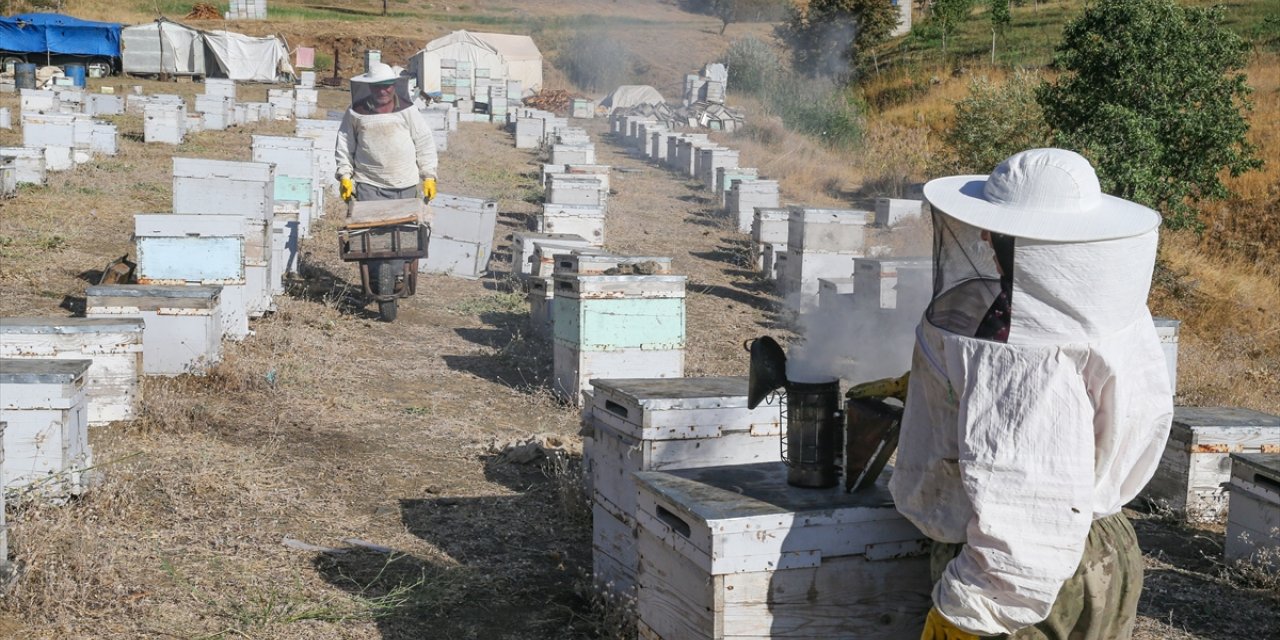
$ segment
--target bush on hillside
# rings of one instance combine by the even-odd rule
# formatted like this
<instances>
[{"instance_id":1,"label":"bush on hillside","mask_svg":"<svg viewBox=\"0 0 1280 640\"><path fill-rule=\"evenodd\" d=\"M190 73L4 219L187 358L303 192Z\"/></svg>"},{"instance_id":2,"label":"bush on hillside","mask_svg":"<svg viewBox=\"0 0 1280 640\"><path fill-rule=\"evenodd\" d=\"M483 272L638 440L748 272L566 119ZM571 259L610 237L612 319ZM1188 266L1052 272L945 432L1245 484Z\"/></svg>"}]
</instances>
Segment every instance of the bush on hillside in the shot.
<instances>
[{"instance_id":1,"label":"bush on hillside","mask_svg":"<svg viewBox=\"0 0 1280 640\"><path fill-rule=\"evenodd\" d=\"M1005 83L995 83L984 77L976 77L969 83L969 95L956 103L955 123L946 134L946 141L954 153L954 165L948 169L962 173L987 174L1006 158L1022 150L1049 146L1050 133L1035 97L1039 79L1033 72L1020 70Z\"/></svg>"},{"instance_id":2,"label":"bush on hillside","mask_svg":"<svg viewBox=\"0 0 1280 640\"><path fill-rule=\"evenodd\" d=\"M1225 198L1230 192L1220 178L1224 172L1236 176L1262 165L1247 137L1250 88L1243 71L1250 44L1222 25L1225 9L1182 7L1173 0L1112 0L1092 6L1065 27L1062 41L1056 50L1055 65L1064 72L1055 83L1042 85L1038 97L1056 145L1077 150L1095 163L1104 191L1163 210L1170 228L1199 228L1192 201Z\"/></svg>"},{"instance_id":3,"label":"bush on hillside","mask_svg":"<svg viewBox=\"0 0 1280 640\"><path fill-rule=\"evenodd\" d=\"M805 75L830 77L845 80L857 75L869 64L874 47L886 41L900 20L898 9L885 0L811 0L807 3L793 5L787 21L776 29L776 33L788 46L792 53L792 66Z\"/></svg>"},{"instance_id":4,"label":"bush on hillside","mask_svg":"<svg viewBox=\"0 0 1280 640\"><path fill-rule=\"evenodd\" d=\"M773 82L781 67L779 58L770 46L757 38L749 36L732 41L723 59L728 71L728 86L734 91L750 94L758 94L765 90Z\"/></svg>"},{"instance_id":5,"label":"bush on hillside","mask_svg":"<svg viewBox=\"0 0 1280 640\"><path fill-rule=\"evenodd\" d=\"M789 129L814 136L829 146L836 148L853 148L861 141L864 127L863 110L846 89L827 81L806 79L780 73L768 91L768 111L780 118Z\"/></svg>"}]
</instances>

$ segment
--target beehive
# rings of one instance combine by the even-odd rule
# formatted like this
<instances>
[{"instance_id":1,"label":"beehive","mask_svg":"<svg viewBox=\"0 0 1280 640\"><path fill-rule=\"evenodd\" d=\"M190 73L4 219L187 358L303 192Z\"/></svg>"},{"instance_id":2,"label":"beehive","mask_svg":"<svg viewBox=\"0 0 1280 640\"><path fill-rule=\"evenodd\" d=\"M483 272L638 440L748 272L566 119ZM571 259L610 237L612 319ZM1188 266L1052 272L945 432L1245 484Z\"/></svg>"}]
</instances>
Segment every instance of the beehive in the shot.
<instances>
[{"instance_id":1,"label":"beehive","mask_svg":"<svg viewBox=\"0 0 1280 640\"><path fill-rule=\"evenodd\" d=\"M786 245L789 226L789 209L781 208L755 207L753 211L753 217L750 231L752 239L752 257L758 271L764 272L764 259L765 247L770 244Z\"/></svg>"},{"instance_id":2,"label":"beehive","mask_svg":"<svg viewBox=\"0 0 1280 640\"><path fill-rule=\"evenodd\" d=\"M580 404L582 392L590 389L589 379L619 377L682 377L684 366L685 325L685 277L668 275L652 276L592 276L554 274L553 327L554 334L553 361L555 391L574 405Z\"/></svg>"},{"instance_id":3,"label":"beehive","mask_svg":"<svg viewBox=\"0 0 1280 640\"><path fill-rule=\"evenodd\" d=\"M713 189L716 195L717 205L723 208L727 206L729 190L734 180L751 181L759 179L758 170L753 168L729 167L721 166L715 168L715 185Z\"/></svg>"},{"instance_id":4,"label":"beehive","mask_svg":"<svg viewBox=\"0 0 1280 640\"><path fill-rule=\"evenodd\" d=\"M176 145L181 143L185 134L186 110L185 106L159 103L149 103L144 108L144 141L148 143L163 143Z\"/></svg>"},{"instance_id":5,"label":"beehive","mask_svg":"<svg viewBox=\"0 0 1280 640\"><path fill-rule=\"evenodd\" d=\"M136 417L141 396L140 378L143 374L144 322L139 318L43 318L0 318L0 358L84 359L92 361L86 380L86 394L88 402L88 424L97 426Z\"/></svg>"},{"instance_id":6,"label":"beehive","mask_svg":"<svg viewBox=\"0 0 1280 640\"><path fill-rule=\"evenodd\" d=\"M592 379L591 405L582 413L589 435L583 446L593 496L593 557L596 582L621 594L633 593L638 562L635 544L638 491L632 477L633 472L774 461L780 460L780 416L776 406L764 405L753 410L747 408L747 377L710 377L702 378L636 379Z\"/></svg>"},{"instance_id":7,"label":"beehive","mask_svg":"<svg viewBox=\"0 0 1280 640\"><path fill-rule=\"evenodd\" d=\"M91 361L76 359L34 359L0 359L0 421L7 423L2 444L6 461L0 481L6 491L25 490L41 495L60 496L79 494L89 485L84 471L92 465L92 454L88 443L86 377Z\"/></svg>"},{"instance_id":8,"label":"beehive","mask_svg":"<svg viewBox=\"0 0 1280 640\"><path fill-rule=\"evenodd\" d=\"M246 162L174 157L173 162L173 212L177 214L229 214L269 221L274 209L275 171L268 163Z\"/></svg>"},{"instance_id":9,"label":"beehive","mask_svg":"<svg viewBox=\"0 0 1280 640\"><path fill-rule=\"evenodd\" d=\"M728 170L737 169L739 160L739 151L721 147L703 148L700 153L696 176L706 189L716 192L717 188L717 170L722 169Z\"/></svg>"},{"instance_id":10,"label":"beehive","mask_svg":"<svg viewBox=\"0 0 1280 640\"><path fill-rule=\"evenodd\" d=\"M886 227L894 226L906 220L917 219L922 215L924 204L921 200L880 197L875 200L875 216L874 221L876 225Z\"/></svg>"},{"instance_id":11,"label":"beehive","mask_svg":"<svg viewBox=\"0 0 1280 640\"><path fill-rule=\"evenodd\" d=\"M148 375L176 375L186 373L202 373L211 365L220 360L222 328L221 305L222 286L153 285L99 285L89 287L86 292L86 315L90 318L112 319L137 318L144 321L142 371Z\"/></svg>"},{"instance_id":12,"label":"beehive","mask_svg":"<svg viewBox=\"0 0 1280 640\"><path fill-rule=\"evenodd\" d=\"M572 247L588 247L592 244L577 234L561 234L526 232L514 232L512 238L512 274L530 275L533 271L534 262L533 260L536 243L546 241Z\"/></svg>"},{"instance_id":13,"label":"beehive","mask_svg":"<svg viewBox=\"0 0 1280 640\"><path fill-rule=\"evenodd\" d=\"M672 258L660 256L624 256L597 251L575 251L554 257L553 274L606 275L666 275L671 273Z\"/></svg>"},{"instance_id":14,"label":"beehive","mask_svg":"<svg viewBox=\"0 0 1280 640\"><path fill-rule=\"evenodd\" d=\"M1228 561L1244 560L1260 564L1266 563L1280 572L1280 453L1231 454L1231 472L1229 484L1229 509L1224 554Z\"/></svg>"},{"instance_id":15,"label":"beehive","mask_svg":"<svg viewBox=\"0 0 1280 640\"><path fill-rule=\"evenodd\" d=\"M297 273L300 244L299 218L296 202L292 211L280 211L277 203L277 212L273 219L271 274L272 295L282 295L285 291L284 282L287 274Z\"/></svg>"},{"instance_id":16,"label":"beehive","mask_svg":"<svg viewBox=\"0 0 1280 640\"><path fill-rule=\"evenodd\" d=\"M604 207L608 193L601 176L589 174L551 173L547 175L546 202L550 204Z\"/></svg>"},{"instance_id":17,"label":"beehive","mask_svg":"<svg viewBox=\"0 0 1280 640\"><path fill-rule=\"evenodd\" d=\"M1217 407L1175 407L1171 432L1159 465L1152 479L1142 493L1143 497L1182 514L1190 521L1217 521L1226 515L1227 497L1222 485L1231 479L1231 453L1280 453L1280 417L1246 409Z\"/></svg>"},{"instance_id":18,"label":"beehive","mask_svg":"<svg viewBox=\"0 0 1280 640\"><path fill-rule=\"evenodd\" d=\"M726 196L726 211L728 216L736 221L737 229L744 234L750 232L755 210L759 208L777 208L779 204L779 183L775 180L762 180L756 179L742 180L737 179L730 181L729 192Z\"/></svg>"},{"instance_id":19,"label":"beehive","mask_svg":"<svg viewBox=\"0 0 1280 640\"><path fill-rule=\"evenodd\" d=\"M544 204L543 213L537 218L538 226L537 231L542 233L569 234L583 237L595 246L603 246L605 239L605 206L551 204Z\"/></svg>"},{"instance_id":20,"label":"beehive","mask_svg":"<svg viewBox=\"0 0 1280 640\"><path fill-rule=\"evenodd\" d=\"M788 295L798 295L799 308L804 308L816 303L819 277L848 277L854 274L856 259L864 255L864 236L868 212L855 210L791 207L788 232L787 263L783 287Z\"/></svg>"},{"instance_id":21,"label":"beehive","mask_svg":"<svg viewBox=\"0 0 1280 640\"><path fill-rule=\"evenodd\" d=\"M0 147L0 158L11 158L15 171L15 181L20 184L24 183L42 185L46 180L46 165L43 150L21 147Z\"/></svg>"},{"instance_id":22,"label":"beehive","mask_svg":"<svg viewBox=\"0 0 1280 640\"><path fill-rule=\"evenodd\" d=\"M862 640L900 640L919 637L932 600L927 538L895 510L883 476L873 488L849 494L837 486L827 490L787 486L785 466L781 462L635 473L638 496L639 585L636 602L641 638L666 640L733 639L784 637Z\"/></svg>"},{"instance_id":23,"label":"beehive","mask_svg":"<svg viewBox=\"0 0 1280 640\"><path fill-rule=\"evenodd\" d=\"M248 335L249 295L247 290L246 267L245 218L232 215L139 215L135 216L135 238L137 261L136 273L139 284L192 284L219 285L223 287L220 306L223 336L238 340Z\"/></svg>"}]
</instances>

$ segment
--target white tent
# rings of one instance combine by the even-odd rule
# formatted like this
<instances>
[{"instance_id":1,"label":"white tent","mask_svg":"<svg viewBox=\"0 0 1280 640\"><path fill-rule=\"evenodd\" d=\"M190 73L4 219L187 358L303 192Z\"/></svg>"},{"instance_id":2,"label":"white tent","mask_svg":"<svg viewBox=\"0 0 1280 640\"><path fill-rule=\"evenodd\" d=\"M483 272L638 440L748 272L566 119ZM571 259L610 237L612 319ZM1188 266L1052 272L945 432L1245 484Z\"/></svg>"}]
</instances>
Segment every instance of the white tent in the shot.
<instances>
[{"instance_id":1,"label":"white tent","mask_svg":"<svg viewBox=\"0 0 1280 640\"><path fill-rule=\"evenodd\" d=\"M472 66L472 73L465 76L459 74L460 78L464 77L474 82L474 69L488 69L492 78L507 77L507 69L506 62L495 47L465 30L459 30L432 41L410 59L408 68L417 75L420 90L424 92L440 91L440 61L445 59L470 62Z\"/></svg>"},{"instance_id":2,"label":"white tent","mask_svg":"<svg viewBox=\"0 0 1280 640\"><path fill-rule=\"evenodd\" d=\"M200 31L175 22L160 19L150 23L126 27L121 31L122 63L124 73L137 74L206 75L205 45Z\"/></svg>"},{"instance_id":3,"label":"white tent","mask_svg":"<svg viewBox=\"0 0 1280 640\"><path fill-rule=\"evenodd\" d=\"M274 82L281 73L293 74L293 69L288 60L288 49L284 42L276 36L254 37L226 31L204 32L204 38L221 72L209 74L240 81Z\"/></svg>"},{"instance_id":4,"label":"white tent","mask_svg":"<svg viewBox=\"0 0 1280 640\"><path fill-rule=\"evenodd\" d=\"M623 85L618 87L600 102L600 106L607 109L610 113L616 109L625 108L641 104L661 104L666 101L657 90L647 85Z\"/></svg>"},{"instance_id":5,"label":"white tent","mask_svg":"<svg viewBox=\"0 0 1280 640\"><path fill-rule=\"evenodd\" d=\"M543 81L543 56L531 37L526 35L519 35L488 33L473 33L472 35L488 44L498 52L507 64L507 79L520 81L523 92L535 92L541 89Z\"/></svg>"}]
</instances>

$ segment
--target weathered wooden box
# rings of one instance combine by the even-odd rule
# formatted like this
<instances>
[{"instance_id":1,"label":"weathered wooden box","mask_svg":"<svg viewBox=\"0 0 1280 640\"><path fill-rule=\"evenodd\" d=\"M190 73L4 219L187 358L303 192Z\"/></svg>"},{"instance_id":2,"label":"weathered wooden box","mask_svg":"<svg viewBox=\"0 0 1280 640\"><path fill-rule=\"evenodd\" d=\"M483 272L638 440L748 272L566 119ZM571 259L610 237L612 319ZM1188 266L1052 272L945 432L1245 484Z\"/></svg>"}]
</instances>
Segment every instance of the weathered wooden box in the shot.
<instances>
[{"instance_id":1,"label":"weathered wooden box","mask_svg":"<svg viewBox=\"0 0 1280 640\"><path fill-rule=\"evenodd\" d=\"M140 380L143 374L144 340L144 321L140 318L0 318L0 358L84 359L92 362L87 374L88 424L98 426L136 417L141 396Z\"/></svg>"},{"instance_id":2,"label":"weathered wooden box","mask_svg":"<svg viewBox=\"0 0 1280 640\"><path fill-rule=\"evenodd\" d=\"M638 488L638 545L640 560L636 603L641 638L666 640L780 638L871 640L902 640L918 638L932 601L927 538L895 510L883 476L874 488L847 494L839 486L823 490L787 486L785 466L778 462L634 474Z\"/></svg>"},{"instance_id":3,"label":"weathered wooden box","mask_svg":"<svg viewBox=\"0 0 1280 640\"><path fill-rule=\"evenodd\" d=\"M891 317L908 318L914 321L922 315L932 296L933 267L931 258L859 258L855 259L854 286L853 292L856 311L865 312L887 311Z\"/></svg>"},{"instance_id":4,"label":"weathered wooden box","mask_svg":"<svg viewBox=\"0 0 1280 640\"><path fill-rule=\"evenodd\" d=\"M867 211L792 207L790 212L787 255L788 267L784 276L784 287L788 295L799 295L800 309L817 302L818 278L854 276L856 259L864 255L865 228L867 221Z\"/></svg>"},{"instance_id":5,"label":"weathered wooden box","mask_svg":"<svg viewBox=\"0 0 1280 640\"><path fill-rule=\"evenodd\" d=\"M497 204L495 200L443 194L439 194L430 204L433 214L431 224L433 238L440 237L492 246L497 220Z\"/></svg>"},{"instance_id":6,"label":"weathered wooden box","mask_svg":"<svg viewBox=\"0 0 1280 640\"><path fill-rule=\"evenodd\" d=\"M537 219L538 225L537 231L543 233L565 234L576 235L586 239L594 246L603 246L605 235L605 215L606 211L605 206L573 205L546 203L543 212Z\"/></svg>"},{"instance_id":7,"label":"weathered wooden box","mask_svg":"<svg viewBox=\"0 0 1280 640\"><path fill-rule=\"evenodd\" d=\"M553 144L551 150L551 163L559 165L572 164L595 164L596 158L594 144Z\"/></svg>"},{"instance_id":8,"label":"weathered wooden box","mask_svg":"<svg viewBox=\"0 0 1280 640\"><path fill-rule=\"evenodd\" d=\"M1231 477L1231 453L1280 453L1280 417L1246 409L1218 407L1175 407L1171 432L1155 475L1140 495L1146 499L1185 515L1191 521L1215 521L1225 517L1227 509L1227 496L1223 486Z\"/></svg>"},{"instance_id":9,"label":"weathered wooden box","mask_svg":"<svg viewBox=\"0 0 1280 640\"><path fill-rule=\"evenodd\" d=\"M844 278L819 278L818 308L825 314L844 314L852 320L852 314L854 306L855 285L856 280L853 276Z\"/></svg>"},{"instance_id":10,"label":"weathered wooden box","mask_svg":"<svg viewBox=\"0 0 1280 640\"><path fill-rule=\"evenodd\" d=\"M273 213L278 216L282 213L290 213L294 215L294 220L298 226L300 237L306 238L310 236L310 230L314 215L320 208L315 205L313 201L317 193L310 178L286 176L276 176L273 194L274 198Z\"/></svg>"},{"instance_id":11,"label":"weathered wooden box","mask_svg":"<svg viewBox=\"0 0 1280 640\"><path fill-rule=\"evenodd\" d=\"M222 286L221 313L223 336L238 340L248 336L249 293L246 286L245 253L246 221L244 217L233 215L135 215L135 239L137 259L137 279L140 284L201 284Z\"/></svg>"},{"instance_id":12,"label":"weathered wooden box","mask_svg":"<svg viewBox=\"0 0 1280 640\"><path fill-rule=\"evenodd\" d=\"M607 255L603 250L595 247L551 241L539 241L535 243L531 267L531 275L538 277L550 277L556 272L557 260L562 257L581 252L587 254L596 254Z\"/></svg>"},{"instance_id":13,"label":"weathered wooden box","mask_svg":"<svg viewBox=\"0 0 1280 640\"><path fill-rule=\"evenodd\" d=\"M721 169L726 170L732 170L737 169L739 161L739 150L723 148L702 149L699 166L699 179L707 189L717 193L718 200L724 189L717 190L717 171Z\"/></svg>"},{"instance_id":14,"label":"weathered wooden box","mask_svg":"<svg viewBox=\"0 0 1280 640\"><path fill-rule=\"evenodd\" d=\"M429 239L427 257L419 260L419 268L422 272L443 274L470 279L478 278L488 271L488 264L491 253L491 244L458 240L432 234Z\"/></svg>"},{"instance_id":15,"label":"weathered wooden box","mask_svg":"<svg viewBox=\"0 0 1280 640\"><path fill-rule=\"evenodd\" d=\"M275 176L285 175L293 177L316 178L314 139L305 137L283 136L252 135L252 160L257 163L275 164Z\"/></svg>"},{"instance_id":16,"label":"weathered wooden box","mask_svg":"<svg viewBox=\"0 0 1280 640\"><path fill-rule=\"evenodd\" d=\"M0 147L0 157L12 158L15 171L15 178L17 183L22 183L42 185L46 180L46 165L43 150L20 147Z\"/></svg>"},{"instance_id":17,"label":"weathered wooden box","mask_svg":"<svg viewBox=\"0 0 1280 640\"><path fill-rule=\"evenodd\" d=\"M685 322L685 276L591 276L554 274L553 326L554 338L553 352L554 390L569 402L579 405L582 391L590 390L589 379L625 376L647 378L682 377L684 368Z\"/></svg>"},{"instance_id":18,"label":"weathered wooden box","mask_svg":"<svg viewBox=\"0 0 1280 640\"><path fill-rule=\"evenodd\" d=\"M748 180L735 179L730 181L729 192L726 196L725 207L727 215L736 222L737 228L742 233L750 232L756 208L779 208L779 183L775 180L748 179Z\"/></svg>"},{"instance_id":19,"label":"weathered wooden box","mask_svg":"<svg viewBox=\"0 0 1280 640\"><path fill-rule=\"evenodd\" d=\"M920 200L881 197L876 199L874 221L877 226L890 227L906 220L921 218L924 206L924 202Z\"/></svg>"},{"instance_id":20,"label":"weathered wooden box","mask_svg":"<svg viewBox=\"0 0 1280 640\"><path fill-rule=\"evenodd\" d=\"M784 208L758 207L754 209L750 232L752 240L752 257L757 269L763 272L765 247L770 244L780 244L785 246L789 230L790 209Z\"/></svg>"},{"instance_id":21,"label":"weathered wooden box","mask_svg":"<svg viewBox=\"0 0 1280 640\"><path fill-rule=\"evenodd\" d=\"M770 243L764 245L762 264L762 273L766 279L776 281L779 293L785 294L784 281L783 276L785 272L785 267L787 255L787 244Z\"/></svg>"},{"instance_id":22,"label":"weathered wooden box","mask_svg":"<svg viewBox=\"0 0 1280 640\"><path fill-rule=\"evenodd\" d=\"M274 210L275 170L269 163L247 162L175 157L173 161L173 212L179 214L227 214L269 220Z\"/></svg>"},{"instance_id":23,"label":"weathered wooden box","mask_svg":"<svg viewBox=\"0 0 1280 640\"><path fill-rule=\"evenodd\" d=\"M515 146L519 149L536 149L541 145L544 135L544 126L546 121L541 118L531 118L522 117L516 119L515 132Z\"/></svg>"},{"instance_id":24,"label":"weathered wooden box","mask_svg":"<svg viewBox=\"0 0 1280 640\"><path fill-rule=\"evenodd\" d=\"M149 143L157 142L176 145L181 143L185 134L186 110L185 105L178 105L151 103L144 106L144 142Z\"/></svg>"},{"instance_id":25,"label":"weathered wooden box","mask_svg":"<svg viewBox=\"0 0 1280 640\"><path fill-rule=\"evenodd\" d=\"M597 207L605 205L607 197L607 190L604 186L604 181L601 176L593 174L551 173L547 175L546 202L552 204L590 206Z\"/></svg>"},{"instance_id":26,"label":"weathered wooden box","mask_svg":"<svg viewBox=\"0 0 1280 640\"><path fill-rule=\"evenodd\" d=\"M92 454L88 443L86 383L87 372L91 364L90 360L36 359L0 359L0 421L7 423L2 444L6 459L0 484L9 492L25 489L41 495L63 496L81 493L89 485L84 471L92 466Z\"/></svg>"},{"instance_id":27,"label":"weathered wooden box","mask_svg":"<svg viewBox=\"0 0 1280 640\"><path fill-rule=\"evenodd\" d=\"M552 307L554 296L554 285L552 277L530 276L526 281L528 287L527 298L530 305L530 331L533 336L542 339L551 339L553 322Z\"/></svg>"},{"instance_id":28,"label":"weathered wooden box","mask_svg":"<svg viewBox=\"0 0 1280 640\"><path fill-rule=\"evenodd\" d=\"M299 215L295 204L292 211L280 211L279 203L273 219L271 274L272 295L280 295L285 293L284 281L287 274L297 273L301 234L299 230Z\"/></svg>"},{"instance_id":29,"label":"weathered wooden box","mask_svg":"<svg viewBox=\"0 0 1280 640\"><path fill-rule=\"evenodd\" d=\"M537 242L550 242L572 247L588 247L593 245L581 236L574 234L563 234L528 232L515 232L512 236L512 266L511 270L513 274L531 275L534 270L534 255Z\"/></svg>"},{"instance_id":30,"label":"weathered wooden box","mask_svg":"<svg viewBox=\"0 0 1280 640\"><path fill-rule=\"evenodd\" d=\"M780 459L780 416L775 406L746 409L747 377L710 377L704 378L636 379L592 379L591 404L582 413L590 435L584 442L584 453L593 502L594 575L598 585L623 595L633 595L638 564L635 523L638 493L632 474L637 471L664 470L770 461Z\"/></svg>"},{"instance_id":31,"label":"weathered wooden box","mask_svg":"<svg viewBox=\"0 0 1280 640\"><path fill-rule=\"evenodd\" d=\"M751 181L760 179L757 168L726 167L722 166L716 168L714 192L716 193L717 205L722 208L727 205L728 192L734 180Z\"/></svg>"},{"instance_id":32,"label":"weathered wooden box","mask_svg":"<svg viewBox=\"0 0 1280 640\"><path fill-rule=\"evenodd\" d=\"M666 275L671 273L672 258L659 256L623 256L595 250L576 250L572 252L554 255L552 274L607 275Z\"/></svg>"},{"instance_id":33,"label":"weathered wooden box","mask_svg":"<svg viewBox=\"0 0 1280 640\"><path fill-rule=\"evenodd\" d=\"M1280 572L1280 453L1251 453L1247 454L1231 454L1231 478L1228 485L1230 507L1226 531L1225 558L1230 561L1242 560L1269 565Z\"/></svg>"},{"instance_id":34,"label":"weathered wooden box","mask_svg":"<svg viewBox=\"0 0 1280 640\"><path fill-rule=\"evenodd\" d=\"M144 321L142 371L147 375L175 375L187 373L199 374L221 359L222 322L220 306L222 287L214 285L98 285L89 287L86 292L86 315L91 318L110 319L137 318Z\"/></svg>"}]
</instances>

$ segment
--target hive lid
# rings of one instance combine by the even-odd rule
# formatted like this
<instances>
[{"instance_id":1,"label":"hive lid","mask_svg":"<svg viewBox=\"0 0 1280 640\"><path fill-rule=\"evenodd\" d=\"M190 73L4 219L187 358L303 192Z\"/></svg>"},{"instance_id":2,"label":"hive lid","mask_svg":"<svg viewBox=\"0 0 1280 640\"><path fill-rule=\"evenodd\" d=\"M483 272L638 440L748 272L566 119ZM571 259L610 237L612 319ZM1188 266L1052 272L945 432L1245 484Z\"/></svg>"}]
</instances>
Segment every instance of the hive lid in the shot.
<instances>
[{"instance_id":1,"label":"hive lid","mask_svg":"<svg viewBox=\"0 0 1280 640\"><path fill-rule=\"evenodd\" d=\"M84 376L93 360L77 359L0 358L0 384L68 384Z\"/></svg>"},{"instance_id":2,"label":"hive lid","mask_svg":"<svg viewBox=\"0 0 1280 640\"><path fill-rule=\"evenodd\" d=\"M111 331L143 331L144 321L140 318L93 318L71 317L19 317L17 318L0 318L0 334L63 334Z\"/></svg>"},{"instance_id":3,"label":"hive lid","mask_svg":"<svg viewBox=\"0 0 1280 640\"><path fill-rule=\"evenodd\" d=\"M746 406L747 376L719 376L714 377L664 378L619 378L590 380L592 387L597 390L597 397L608 395L624 398L645 409L669 409L673 408L736 407Z\"/></svg>"},{"instance_id":4,"label":"hive lid","mask_svg":"<svg viewBox=\"0 0 1280 640\"><path fill-rule=\"evenodd\" d=\"M1173 429L1183 431L1210 428L1244 428L1259 427L1269 429L1280 429L1280 416L1268 414L1248 409L1229 407L1181 407L1175 407L1173 421Z\"/></svg>"},{"instance_id":5,"label":"hive lid","mask_svg":"<svg viewBox=\"0 0 1280 640\"><path fill-rule=\"evenodd\" d=\"M1280 451L1265 453L1230 453L1233 475L1243 475L1238 472L1240 467L1251 469L1256 474L1271 481L1270 483L1280 491Z\"/></svg>"},{"instance_id":6,"label":"hive lid","mask_svg":"<svg viewBox=\"0 0 1280 640\"><path fill-rule=\"evenodd\" d=\"M147 285L119 284L117 285L101 285L91 286L86 289L86 297L147 297L212 299L220 295L223 287L219 285Z\"/></svg>"}]
</instances>

